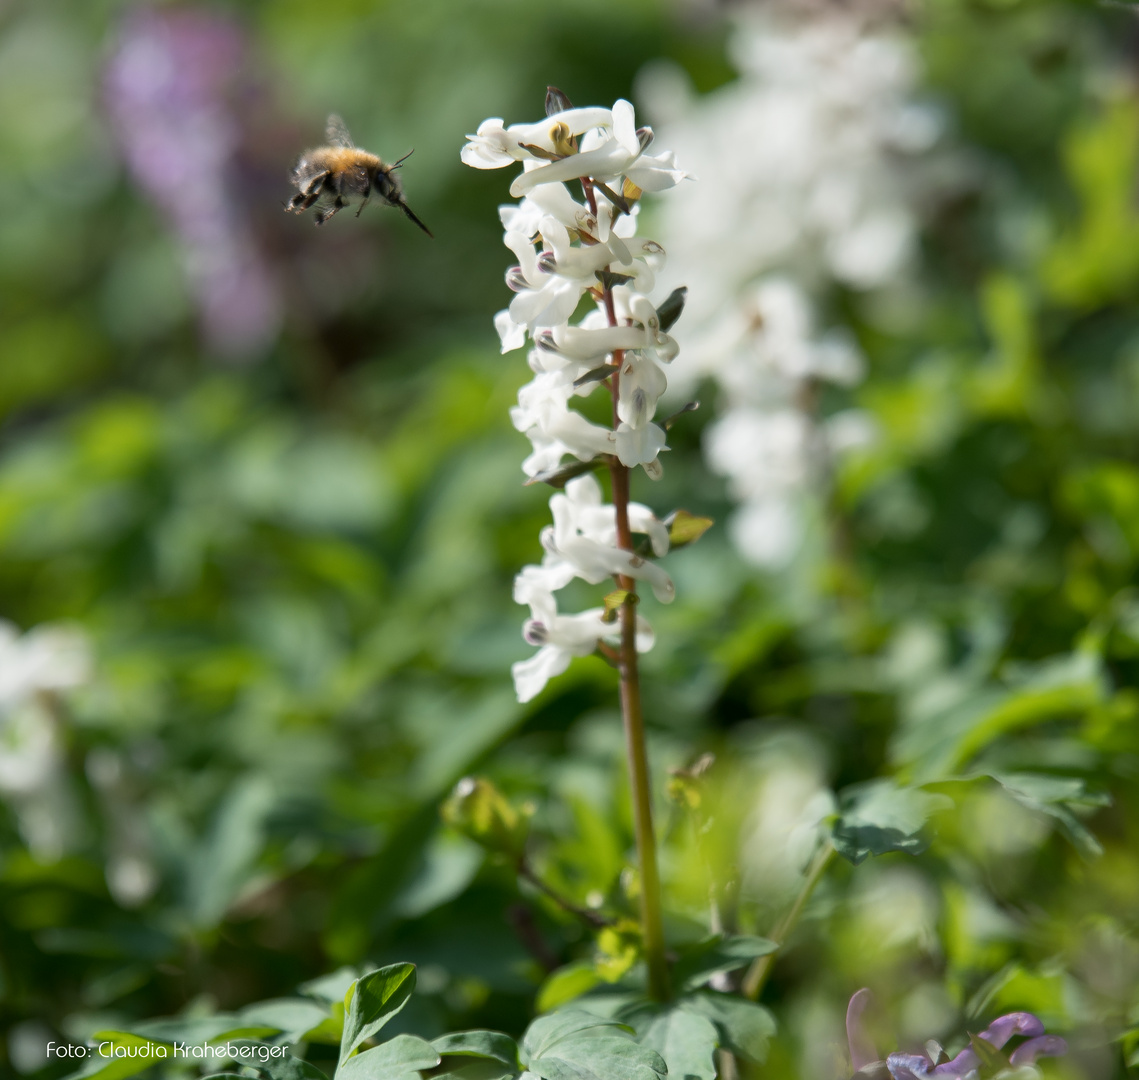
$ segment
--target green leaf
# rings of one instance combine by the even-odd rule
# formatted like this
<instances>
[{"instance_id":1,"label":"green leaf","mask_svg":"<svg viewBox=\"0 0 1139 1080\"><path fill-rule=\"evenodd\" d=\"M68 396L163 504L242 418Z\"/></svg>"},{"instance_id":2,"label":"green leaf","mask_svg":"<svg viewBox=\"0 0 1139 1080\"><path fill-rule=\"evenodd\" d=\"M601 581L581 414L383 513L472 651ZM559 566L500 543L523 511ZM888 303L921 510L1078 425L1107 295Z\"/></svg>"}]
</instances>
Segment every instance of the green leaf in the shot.
<instances>
[{"instance_id":1,"label":"green leaf","mask_svg":"<svg viewBox=\"0 0 1139 1080\"><path fill-rule=\"evenodd\" d=\"M486 853L483 847L466 838L447 831L439 831L422 849L423 864L393 899L390 906L392 914L405 919L418 918L455 898L466 890L484 861Z\"/></svg>"},{"instance_id":2,"label":"green leaf","mask_svg":"<svg viewBox=\"0 0 1139 1080\"><path fill-rule=\"evenodd\" d=\"M258 1024L247 1021L238 1014L223 1013L211 1016L187 1018L165 1018L142 1023L134 1027L130 1034L162 1043L184 1042L188 1044L200 1044L232 1035L272 1032L272 1025Z\"/></svg>"},{"instance_id":3,"label":"green leaf","mask_svg":"<svg viewBox=\"0 0 1139 1080\"><path fill-rule=\"evenodd\" d=\"M339 1062L342 1067L352 1053L367 1039L373 1036L396 1014L404 1007L414 988L416 981L415 965L406 963L387 966L363 976L352 985L346 996L346 1016Z\"/></svg>"},{"instance_id":4,"label":"green leaf","mask_svg":"<svg viewBox=\"0 0 1139 1080\"><path fill-rule=\"evenodd\" d=\"M667 1066L657 1052L650 1048L641 1046L629 1036L614 1035L567 1039L549 1052L529 1062L529 1070L545 1080L658 1080L667 1073Z\"/></svg>"},{"instance_id":5,"label":"green leaf","mask_svg":"<svg viewBox=\"0 0 1139 1080\"><path fill-rule=\"evenodd\" d=\"M604 1031L608 1029L633 1030L626 1025L579 1010L566 1010L538 1018L529 1025L521 1045L522 1056L527 1060L540 1056L563 1040L593 1029Z\"/></svg>"},{"instance_id":6,"label":"green leaf","mask_svg":"<svg viewBox=\"0 0 1139 1080\"><path fill-rule=\"evenodd\" d=\"M345 966L332 973L314 979L300 985L298 989L303 995L343 1008L343 1002L352 985L360 976L359 970L353 967Z\"/></svg>"},{"instance_id":7,"label":"green leaf","mask_svg":"<svg viewBox=\"0 0 1139 1080\"><path fill-rule=\"evenodd\" d=\"M912 788L899 787L892 780L878 780L846 789L841 797L842 809L833 830L832 841L837 851L856 866L871 855L879 855L895 851L918 854L929 845L923 833L924 826L932 812L953 805L947 796Z\"/></svg>"},{"instance_id":8,"label":"green leaf","mask_svg":"<svg viewBox=\"0 0 1139 1080\"><path fill-rule=\"evenodd\" d=\"M552 973L542 985L537 996L536 1007L540 1013L549 1012L593 989L603 981L592 961L582 960L570 964Z\"/></svg>"},{"instance_id":9,"label":"green leaf","mask_svg":"<svg viewBox=\"0 0 1139 1080\"><path fill-rule=\"evenodd\" d=\"M999 1050L986 1040L976 1035L969 1034L970 1045L980 1062L979 1072L981 1079L985 1080L1010 1067L1008 1058Z\"/></svg>"},{"instance_id":10,"label":"green leaf","mask_svg":"<svg viewBox=\"0 0 1139 1080\"><path fill-rule=\"evenodd\" d=\"M896 760L906 765L909 779L926 783L956 774L994 741L1026 729L1065 718L1084 715L1107 699L1107 679L1101 660L1090 652L1079 652L1012 669L1007 686L982 686L952 700L945 706L908 719L895 739L891 751Z\"/></svg>"},{"instance_id":11,"label":"green leaf","mask_svg":"<svg viewBox=\"0 0 1139 1080\"><path fill-rule=\"evenodd\" d=\"M1125 1062L1130 1067L1139 1066L1139 1027L1128 1030L1121 1038L1121 1041Z\"/></svg>"},{"instance_id":12,"label":"green leaf","mask_svg":"<svg viewBox=\"0 0 1139 1080\"><path fill-rule=\"evenodd\" d=\"M518 1048L513 1039L503 1033L486 1030L472 1030L463 1032L451 1033L434 1040L432 1046L440 1055L468 1055L493 1059L517 1067L518 1063Z\"/></svg>"},{"instance_id":13,"label":"green leaf","mask_svg":"<svg viewBox=\"0 0 1139 1080\"><path fill-rule=\"evenodd\" d=\"M441 1056L430 1043L416 1036L401 1034L378 1046L353 1056L339 1066L335 1075L337 1080L397 1080L401 1078L414 1076L419 1070L431 1069L440 1064Z\"/></svg>"},{"instance_id":14,"label":"green leaf","mask_svg":"<svg viewBox=\"0 0 1139 1080\"><path fill-rule=\"evenodd\" d=\"M716 1026L706 1017L679 1007L674 1007L665 1010L655 1017L641 1035L641 1044L657 1051L667 1064L669 1080L715 1080L716 1072L714 1053L719 1041Z\"/></svg>"},{"instance_id":15,"label":"green leaf","mask_svg":"<svg viewBox=\"0 0 1139 1080\"><path fill-rule=\"evenodd\" d=\"M1024 1009L1040 1017L1047 1026L1060 1026L1068 1022L1068 1009L1066 1005L1069 979L1060 968L1050 970L1028 969L1016 962L1009 964L985 981L966 1004L966 1015L978 1016L982 1013L999 1014Z\"/></svg>"},{"instance_id":16,"label":"green leaf","mask_svg":"<svg viewBox=\"0 0 1139 1080\"><path fill-rule=\"evenodd\" d=\"M252 1069L267 1080L327 1080L326 1075L314 1065L290 1053L282 1046L268 1046L264 1043L251 1040L232 1040L230 1044L239 1051L231 1059L244 1067Z\"/></svg>"},{"instance_id":17,"label":"green leaf","mask_svg":"<svg viewBox=\"0 0 1139 1080\"><path fill-rule=\"evenodd\" d=\"M601 381L607 378L617 370L613 365L608 363L592 369L573 381L574 388L578 388L589 383Z\"/></svg>"},{"instance_id":18,"label":"green leaf","mask_svg":"<svg viewBox=\"0 0 1139 1080\"><path fill-rule=\"evenodd\" d=\"M1051 294L1064 303L1086 309L1105 304L1113 298L1130 296L1139 277L1139 214L1135 209L1133 183L1139 152L1139 111L1131 97L1124 97L1076 126L1064 140L1063 153L1066 170L1079 198L1080 218L1056 240L1043 266L1043 279Z\"/></svg>"},{"instance_id":19,"label":"green leaf","mask_svg":"<svg viewBox=\"0 0 1139 1080\"><path fill-rule=\"evenodd\" d=\"M632 594L628 590L620 589L610 591L603 599L604 617L607 621L612 621L616 614Z\"/></svg>"},{"instance_id":20,"label":"green leaf","mask_svg":"<svg viewBox=\"0 0 1139 1080\"><path fill-rule=\"evenodd\" d=\"M717 1027L721 1045L735 1054L758 1064L766 1060L769 1044L776 1031L776 1022L768 1009L743 997L709 991L704 991L682 998L682 1007L708 1017Z\"/></svg>"},{"instance_id":21,"label":"green leaf","mask_svg":"<svg viewBox=\"0 0 1139 1080\"><path fill-rule=\"evenodd\" d=\"M188 882L186 903L191 919L196 927L212 927L218 923L250 875L263 848L266 821L276 802L272 786L267 778L247 776L236 783L217 811L209 833L193 857Z\"/></svg>"},{"instance_id":22,"label":"green leaf","mask_svg":"<svg viewBox=\"0 0 1139 1080\"><path fill-rule=\"evenodd\" d=\"M1107 796L1095 795L1087 792L1083 779L1025 773L989 774L1021 805L1051 817L1056 821L1072 843L1085 857L1095 857L1103 854L1103 849L1096 837L1082 824L1070 807L1099 807L1107 805L1111 802Z\"/></svg>"},{"instance_id":23,"label":"green leaf","mask_svg":"<svg viewBox=\"0 0 1139 1080\"><path fill-rule=\"evenodd\" d=\"M283 1034L283 1042L292 1044L302 1041L308 1033L319 1029L330 1021L328 1010L309 1000L295 998L269 999L249 1006L238 1014L242 1022L248 1025L257 1025L275 1029Z\"/></svg>"},{"instance_id":24,"label":"green leaf","mask_svg":"<svg viewBox=\"0 0 1139 1080\"><path fill-rule=\"evenodd\" d=\"M540 483L544 483L559 490L565 487L568 481L584 474L598 470L613 458L606 455L587 461L574 461L550 470L535 475L526 480L524 486Z\"/></svg>"},{"instance_id":25,"label":"green leaf","mask_svg":"<svg viewBox=\"0 0 1139 1080\"><path fill-rule=\"evenodd\" d=\"M343 1004L339 1003L337 1007L338 1014L327 1018L321 1023L305 1032L303 1038L307 1042L333 1046L337 1046L341 1043L344 1023L344 1015Z\"/></svg>"},{"instance_id":26,"label":"green leaf","mask_svg":"<svg viewBox=\"0 0 1139 1080\"><path fill-rule=\"evenodd\" d=\"M674 970L674 980L686 989L694 989L703 985L716 974L733 971L748 965L757 958L775 952L778 944L762 937L739 935L726 938L716 935L682 951Z\"/></svg>"},{"instance_id":27,"label":"green leaf","mask_svg":"<svg viewBox=\"0 0 1139 1080\"><path fill-rule=\"evenodd\" d=\"M1008 273L994 273L985 280L980 291L982 308L995 348L995 355L974 372L968 386L968 394L977 412L983 415L1022 415L1033 403L1041 365L1036 337L1036 313L1032 310L1030 289Z\"/></svg>"},{"instance_id":28,"label":"green leaf","mask_svg":"<svg viewBox=\"0 0 1139 1080\"><path fill-rule=\"evenodd\" d=\"M470 1056L445 1054L436 1068L427 1072L430 1077L448 1077L454 1080L514 1080L518 1073L518 1069L495 1059Z\"/></svg>"},{"instance_id":29,"label":"green leaf","mask_svg":"<svg viewBox=\"0 0 1139 1080\"><path fill-rule=\"evenodd\" d=\"M688 289L683 285L673 290L669 295L657 308L657 314L660 327L663 332L668 332L682 314L685 304Z\"/></svg>"},{"instance_id":30,"label":"green leaf","mask_svg":"<svg viewBox=\"0 0 1139 1080\"><path fill-rule=\"evenodd\" d=\"M685 510L681 509L674 512L668 520L669 532L670 550L674 550L691 544L700 539L708 529L714 525L714 520L707 517L696 516Z\"/></svg>"},{"instance_id":31,"label":"green leaf","mask_svg":"<svg viewBox=\"0 0 1139 1080\"><path fill-rule=\"evenodd\" d=\"M528 1071L547 1080L658 1080L668 1068L658 1053L637 1043L628 1035L626 1026L578 1011L567 1011L540 1018L530 1025L522 1044L522 1057L526 1059Z\"/></svg>"}]
</instances>

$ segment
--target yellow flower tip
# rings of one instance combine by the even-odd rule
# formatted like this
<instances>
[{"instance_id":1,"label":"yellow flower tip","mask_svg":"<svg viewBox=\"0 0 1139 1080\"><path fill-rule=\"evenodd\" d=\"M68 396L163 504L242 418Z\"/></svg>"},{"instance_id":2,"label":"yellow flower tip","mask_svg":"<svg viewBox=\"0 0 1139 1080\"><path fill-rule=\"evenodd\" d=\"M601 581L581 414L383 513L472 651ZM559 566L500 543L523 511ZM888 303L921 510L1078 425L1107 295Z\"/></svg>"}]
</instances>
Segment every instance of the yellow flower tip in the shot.
<instances>
[{"instance_id":1,"label":"yellow flower tip","mask_svg":"<svg viewBox=\"0 0 1139 1080\"><path fill-rule=\"evenodd\" d=\"M559 121L552 126L549 133L551 141L559 154L563 156L568 156L577 153L576 139L572 137L569 126L563 122Z\"/></svg>"}]
</instances>

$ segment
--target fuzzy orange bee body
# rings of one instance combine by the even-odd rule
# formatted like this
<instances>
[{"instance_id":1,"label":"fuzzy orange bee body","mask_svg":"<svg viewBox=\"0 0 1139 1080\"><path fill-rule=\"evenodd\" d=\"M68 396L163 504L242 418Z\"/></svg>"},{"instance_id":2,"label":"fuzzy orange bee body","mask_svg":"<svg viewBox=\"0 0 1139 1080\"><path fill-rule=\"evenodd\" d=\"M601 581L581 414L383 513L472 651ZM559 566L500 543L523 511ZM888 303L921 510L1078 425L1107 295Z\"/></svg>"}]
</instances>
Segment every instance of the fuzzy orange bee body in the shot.
<instances>
[{"instance_id":1,"label":"fuzzy orange bee body","mask_svg":"<svg viewBox=\"0 0 1139 1080\"><path fill-rule=\"evenodd\" d=\"M433 235L423 222L414 214L403 199L402 188L396 172L408 155L391 165L384 163L381 158L354 145L342 120L334 114L328 120L326 131L328 145L304 151L289 176L297 192L286 206L286 210L299 214L319 203L314 216L319 226L357 199L361 200L357 217L372 196L387 205L397 207L429 236Z\"/></svg>"}]
</instances>

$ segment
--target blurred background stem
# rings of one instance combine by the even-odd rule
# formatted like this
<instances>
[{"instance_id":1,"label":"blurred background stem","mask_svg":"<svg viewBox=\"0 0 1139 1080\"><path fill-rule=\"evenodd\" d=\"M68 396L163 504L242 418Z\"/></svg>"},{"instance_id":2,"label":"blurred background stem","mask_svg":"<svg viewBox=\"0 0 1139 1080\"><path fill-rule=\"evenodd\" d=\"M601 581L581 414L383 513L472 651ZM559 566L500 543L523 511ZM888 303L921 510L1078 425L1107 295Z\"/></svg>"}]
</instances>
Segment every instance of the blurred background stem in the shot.
<instances>
[{"instance_id":1,"label":"blurred background stem","mask_svg":"<svg viewBox=\"0 0 1139 1080\"><path fill-rule=\"evenodd\" d=\"M800 890L790 908L768 936L776 944L782 946L797 922L806 903L830 862L836 850L828 840L816 854L809 867ZM741 988L745 996L757 1001L769 974L776 952L755 959L746 975Z\"/></svg>"}]
</instances>

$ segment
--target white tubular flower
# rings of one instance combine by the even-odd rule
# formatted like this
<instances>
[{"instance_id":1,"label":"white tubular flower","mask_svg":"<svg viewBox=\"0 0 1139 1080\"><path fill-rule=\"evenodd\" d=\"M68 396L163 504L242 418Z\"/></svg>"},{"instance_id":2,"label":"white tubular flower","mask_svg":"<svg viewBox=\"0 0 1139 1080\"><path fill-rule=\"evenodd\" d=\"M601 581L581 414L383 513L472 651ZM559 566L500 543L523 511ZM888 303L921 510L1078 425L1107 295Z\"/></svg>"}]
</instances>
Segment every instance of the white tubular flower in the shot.
<instances>
[{"instance_id":1,"label":"white tubular flower","mask_svg":"<svg viewBox=\"0 0 1139 1080\"><path fill-rule=\"evenodd\" d=\"M574 392L572 382L565 379L557 372L542 372L519 390L519 404L511 409L511 418L515 428L530 437L534 450L522 467L530 478L555 468L567 453L583 461L589 461L610 449L611 431L591 423L581 414L568 408L568 401Z\"/></svg>"},{"instance_id":2,"label":"white tubular flower","mask_svg":"<svg viewBox=\"0 0 1139 1080\"><path fill-rule=\"evenodd\" d=\"M520 198L538 185L570 181L586 176L605 182L623 175L642 190L660 191L674 186L687 175L676 168L672 154L643 158L643 152L652 141L652 130L647 128L635 129L633 105L623 99L614 104L609 125L596 124L597 137L584 139L581 153L547 163L531 159L526 162L526 170L511 183L510 194Z\"/></svg>"},{"instance_id":3,"label":"white tubular flower","mask_svg":"<svg viewBox=\"0 0 1139 1080\"><path fill-rule=\"evenodd\" d=\"M657 402L667 387L667 380L660 368L641 352L631 351L626 353L621 369L620 390L618 405L618 416L633 429L641 429L650 426L648 420L654 415Z\"/></svg>"},{"instance_id":4,"label":"white tubular flower","mask_svg":"<svg viewBox=\"0 0 1139 1080\"><path fill-rule=\"evenodd\" d=\"M555 525L543 530L542 543L550 555L564 560L572 566L576 575L595 585L614 575L623 575L648 582L658 600L667 604L675 598L675 589L670 577L657 565L616 546L617 537L615 507L601 504L601 488L592 476L583 476L567 483L565 493L552 496L549 502ZM629 506L629 527L648 533L655 553L667 553L668 538L667 528L652 515L648 508L634 503Z\"/></svg>"},{"instance_id":5,"label":"white tubular flower","mask_svg":"<svg viewBox=\"0 0 1139 1080\"><path fill-rule=\"evenodd\" d=\"M515 323L510 314L509 310L503 310L495 314L494 324L500 338L502 354L513 351L524 346L526 339L526 327Z\"/></svg>"},{"instance_id":6,"label":"white tubular flower","mask_svg":"<svg viewBox=\"0 0 1139 1080\"><path fill-rule=\"evenodd\" d=\"M660 451L666 448L666 435L664 429L655 424L647 423L637 429L622 421L614 435L614 442L616 453L622 464L630 468L640 465L644 467L646 473L652 479L658 479L662 473L658 457Z\"/></svg>"},{"instance_id":7,"label":"white tubular flower","mask_svg":"<svg viewBox=\"0 0 1139 1080\"><path fill-rule=\"evenodd\" d=\"M529 644L540 646L539 651L526 660L512 664L512 674L518 699L523 704L538 695L549 680L565 671L574 657L587 656L595 651L599 641L619 636L619 627L613 622L606 622L604 608L596 608L572 615L558 614L553 590L568 582L566 563L555 563L526 567L515 579L514 600L530 607L531 616L523 626L523 637ZM647 652L654 643L652 631L647 621L638 616L636 643L638 652Z\"/></svg>"},{"instance_id":8,"label":"white tubular flower","mask_svg":"<svg viewBox=\"0 0 1139 1080\"><path fill-rule=\"evenodd\" d=\"M522 465L527 476L553 482L566 457L619 470L640 466L651 479L659 478L667 434L653 419L668 382L663 369L679 352L649 295L664 264L665 250L656 240L635 237L640 195L674 186L686 177L670 153L647 155L653 131L636 125L633 105L621 99L611 108L562 108L538 123L505 126L501 118L484 121L462 150L462 161L483 170L523 163L509 190L522 201L499 209L505 243L515 257L505 280L515 296L494 318L504 354L532 341L528 362L535 378L522 387L511 415L514 426L529 437L533 449ZM661 603L676 596L672 578L650 559L668 553L669 529L648 507L623 500L621 508L604 503L599 482L588 474L570 480L550 501L554 524L542 531L543 563L525 568L515 581L515 600L531 608L523 636L540 651L512 668L519 700L529 701L576 656L590 655L604 639L621 639L621 621L600 607L574 615L558 613L554 593L575 577L591 584L645 582ZM599 427L570 404L600 389L614 399L613 426ZM634 636L638 652L652 647L652 628L638 613ZM593 297L596 307L572 326L570 320L585 296ZM569 103L553 88L547 100L554 110ZM631 534L647 535L648 543L634 551Z\"/></svg>"},{"instance_id":9,"label":"white tubular flower","mask_svg":"<svg viewBox=\"0 0 1139 1080\"><path fill-rule=\"evenodd\" d=\"M549 153L557 153L566 139L597 127L612 126L613 114L611 110L600 108L564 110L534 124L516 124L504 129L502 118L489 118L479 126L476 135L468 135L469 144L461 150L461 160L469 166L481 169L494 169L510 165L517 161L536 161L541 160L527 147L536 147Z\"/></svg>"}]
</instances>

